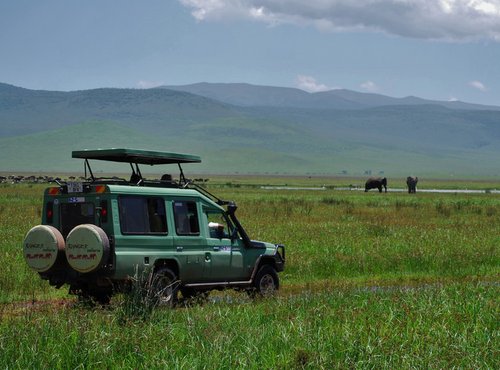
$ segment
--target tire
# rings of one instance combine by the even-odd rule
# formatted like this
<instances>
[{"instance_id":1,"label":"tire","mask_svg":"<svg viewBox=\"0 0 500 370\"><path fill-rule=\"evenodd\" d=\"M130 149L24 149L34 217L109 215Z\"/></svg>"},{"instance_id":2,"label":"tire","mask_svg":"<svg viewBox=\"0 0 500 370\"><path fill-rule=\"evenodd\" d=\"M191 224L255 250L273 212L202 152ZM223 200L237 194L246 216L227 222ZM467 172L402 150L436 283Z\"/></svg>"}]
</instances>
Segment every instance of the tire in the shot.
<instances>
[{"instance_id":1,"label":"tire","mask_svg":"<svg viewBox=\"0 0 500 370\"><path fill-rule=\"evenodd\" d=\"M112 294L103 292L95 293L82 292L77 295L78 299L78 302L83 305L91 307L98 305L102 306L106 306L109 305L111 299L111 295Z\"/></svg>"},{"instance_id":2,"label":"tire","mask_svg":"<svg viewBox=\"0 0 500 370\"><path fill-rule=\"evenodd\" d=\"M97 271L103 267L108 261L110 253L110 242L104 230L97 226L92 224L81 224L71 230L66 239L66 245L65 252L68 263L72 269L80 273L88 273Z\"/></svg>"},{"instance_id":3,"label":"tire","mask_svg":"<svg viewBox=\"0 0 500 370\"><path fill-rule=\"evenodd\" d=\"M92 297L94 301L103 306L106 306L110 304L112 294L108 292L100 292L92 294Z\"/></svg>"},{"instance_id":4,"label":"tire","mask_svg":"<svg viewBox=\"0 0 500 370\"><path fill-rule=\"evenodd\" d=\"M23 244L23 253L25 260L30 268L40 273L47 273L63 264L59 263L64 260L65 241L59 230L52 226L48 225L39 225L32 228L26 235Z\"/></svg>"},{"instance_id":5,"label":"tire","mask_svg":"<svg viewBox=\"0 0 500 370\"><path fill-rule=\"evenodd\" d=\"M153 301L155 305L162 306L170 307L174 306L177 302L178 298L179 282L176 275L173 271L166 267L159 267L154 273L152 277L152 281L150 283L150 288L148 293Z\"/></svg>"},{"instance_id":6,"label":"tire","mask_svg":"<svg viewBox=\"0 0 500 370\"><path fill-rule=\"evenodd\" d=\"M259 270L256 275L253 284L254 290L256 294L262 297L266 297L274 295L279 288L279 278L277 273L275 269L270 265L263 265Z\"/></svg>"},{"instance_id":7,"label":"tire","mask_svg":"<svg viewBox=\"0 0 500 370\"><path fill-rule=\"evenodd\" d=\"M74 290L74 294L76 294L78 298L78 302L84 306L93 307L97 305L105 306L109 305L111 298L113 294L111 290L101 290L89 289L87 286L86 288L82 288ZM71 287L70 290L71 293Z\"/></svg>"}]
</instances>

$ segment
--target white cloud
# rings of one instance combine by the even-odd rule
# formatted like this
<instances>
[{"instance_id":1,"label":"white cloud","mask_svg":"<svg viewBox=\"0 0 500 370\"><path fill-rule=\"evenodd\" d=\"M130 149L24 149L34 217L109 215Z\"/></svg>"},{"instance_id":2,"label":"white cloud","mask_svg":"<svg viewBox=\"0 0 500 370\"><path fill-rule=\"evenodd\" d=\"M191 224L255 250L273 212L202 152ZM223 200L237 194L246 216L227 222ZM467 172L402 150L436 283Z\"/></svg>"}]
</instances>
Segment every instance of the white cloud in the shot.
<instances>
[{"instance_id":1,"label":"white cloud","mask_svg":"<svg viewBox=\"0 0 500 370\"><path fill-rule=\"evenodd\" d=\"M248 19L274 25L286 23L291 24L312 25L322 30L340 31L357 30L380 31L405 37L441 40L464 40L484 38L500 41L500 0L330 0L178 0L185 6L191 9L192 14L198 21L227 19L232 20Z\"/></svg>"},{"instance_id":2,"label":"white cloud","mask_svg":"<svg viewBox=\"0 0 500 370\"><path fill-rule=\"evenodd\" d=\"M164 85L164 83L162 82L149 81L143 80L141 80L137 82L136 87L140 89L146 89L158 87Z\"/></svg>"},{"instance_id":3,"label":"white cloud","mask_svg":"<svg viewBox=\"0 0 500 370\"><path fill-rule=\"evenodd\" d=\"M476 80L474 81L469 82L469 86L473 87L474 88L483 92L487 91L487 89L485 85L481 82Z\"/></svg>"},{"instance_id":4,"label":"white cloud","mask_svg":"<svg viewBox=\"0 0 500 370\"><path fill-rule=\"evenodd\" d=\"M362 89L369 92L375 92L379 91L379 88L374 82L370 81L366 81L361 84L360 87Z\"/></svg>"},{"instance_id":5,"label":"white cloud","mask_svg":"<svg viewBox=\"0 0 500 370\"><path fill-rule=\"evenodd\" d=\"M183 5L192 9L191 13L194 18L200 21L207 20L211 20L251 18L258 19L262 17L263 8L252 6L249 1L241 0L179 0Z\"/></svg>"},{"instance_id":6,"label":"white cloud","mask_svg":"<svg viewBox=\"0 0 500 370\"><path fill-rule=\"evenodd\" d=\"M302 75L298 75L296 79L296 86L301 89L312 93L330 90L332 89L323 84L318 83L314 77Z\"/></svg>"}]
</instances>

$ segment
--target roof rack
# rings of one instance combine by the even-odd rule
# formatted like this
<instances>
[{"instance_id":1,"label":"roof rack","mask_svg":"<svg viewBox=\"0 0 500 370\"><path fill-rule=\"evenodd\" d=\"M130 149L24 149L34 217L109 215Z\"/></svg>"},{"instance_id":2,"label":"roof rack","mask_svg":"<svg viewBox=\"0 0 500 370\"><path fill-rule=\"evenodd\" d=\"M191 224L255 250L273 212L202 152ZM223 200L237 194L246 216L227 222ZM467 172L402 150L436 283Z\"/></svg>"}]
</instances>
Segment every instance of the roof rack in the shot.
<instances>
[{"instance_id":1,"label":"roof rack","mask_svg":"<svg viewBox=\"0 0 500 370\"><path fill-rule=\"evenodd\" d=\"M121 162L139 164L155 165L162 164L201 163L201 158L196 155L184 154L168 152L150 151L133 149L113 148L110 149L82 150L72 152L72 158L92 159L116 162Z\"/></svg>"},{"instance_id":2,"label":"roof rack","mask_svg":"<svg viewBox=\"0 0 500 370\"><path fill-rule=\"evenodd\" d=\"M141 164L151 165L168 164L177 164L180 171L180 184L188 184L182 169L181 164L186 163L201 163L201 158L195 155L167 152L140 150L136 149L114 148L109 149L81 150L72 152L72 158L80 158L85 160L84 166L85 172L85 177L87 177L87 168L93 182L97 180L93 175L88 159L125 163L129 163L132 169L131 182L136 185L142 185L144 181L138 165Z\"/></svg>"}]
</instances>

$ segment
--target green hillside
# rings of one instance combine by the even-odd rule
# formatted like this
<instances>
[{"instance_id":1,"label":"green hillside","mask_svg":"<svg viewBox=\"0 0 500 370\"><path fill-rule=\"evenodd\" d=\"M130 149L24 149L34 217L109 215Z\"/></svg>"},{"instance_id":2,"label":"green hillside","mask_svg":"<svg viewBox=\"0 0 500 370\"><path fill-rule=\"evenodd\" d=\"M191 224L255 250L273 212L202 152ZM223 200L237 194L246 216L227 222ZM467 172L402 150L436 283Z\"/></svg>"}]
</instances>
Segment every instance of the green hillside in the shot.
<instances>
[{"instance_id":1,"label":"green hillside","mask_svg":"<svg viewBox=\"0 0 500 370\"><path fill-rule=\"evenodd\" d=\"M0 137L39 132L55 129L91 120L100 120L115 121L138 129L156 131L164 128L168 131L181 131L186 124L231 116L238 116L239 112L228 105L203 97L187 93L160 89L139 90L135 89L99 89L69 92L33 91L4 84L0 84Z\"/></svg>"},{"instance_id":2,"label":"green hillside","mask_svg":"<svg viewBox=\"0 0 500 370\"><path fill-rule=\"evenodd\" d=\"M500 112L493 110L467 110L451 109L437 105L381 106L363 109L346 110L269 107L238 107L188 93L159 89L144 90L122 89L101 89L73 92L32 91L0 83L0 171L33 171L37 172L58 171L78 172L83 168L82 164L71 158L71 150L104 147L124 147L192 153L202 156L203 163L188 169L193 173L230 173L351 175L378 174L389 176L403 176L412 174L441 177L499 177L500 139ZM98 165L104 171L122 172L121 167Z\"/></svg>"},{"instance_id":3,"label":"green hillside","mask_svg":"<svg viewBox=\"0 0 500 370\"><path fill-rule=\"evenodd\" d=\"M193 126L186 135L161 136L149 135L109 122L89 122L47 132L0 139L0 171L69 172L79 172L84 170L81 161L71 158L71 151L76 149L114 147L128 147L141 149L166 150L202 155L202 164L190 165L188 169L189 173L226 173L293 174L318 174L327 175L345 173L352 175L362 175L368 170L375 174L383 172L386 177L414 173L436 176L499 176L500 172L490 159L499 153L469 151L457 152L441 157L403 149L371 146L338 140L323 141L305 132L295 132L282 137L273 125L258 124L252 129L238 129L238 122L225 122L218 125L207 125ZM122 164L109 164L96 162L93 166L94 170L108 172L128 172L128 167ZM169 172L170 169L144 168L145 172Z\"/></svg>"}]
</instances>

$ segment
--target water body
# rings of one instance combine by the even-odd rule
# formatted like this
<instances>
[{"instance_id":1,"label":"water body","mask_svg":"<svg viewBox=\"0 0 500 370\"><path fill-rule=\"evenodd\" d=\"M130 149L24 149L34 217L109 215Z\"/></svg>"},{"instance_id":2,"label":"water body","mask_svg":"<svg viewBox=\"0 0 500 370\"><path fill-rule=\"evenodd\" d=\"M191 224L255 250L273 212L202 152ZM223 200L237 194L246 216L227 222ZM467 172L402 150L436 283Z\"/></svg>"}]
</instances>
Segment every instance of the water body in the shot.
<instances>
[{"instance_id":1,"label":"water body","mask_svg":"<svg viewBox=\"0 0 500 370\"><path fill-rule=\"evenodd\" d=\"M488 193L495 194L500 194L500 190L495 189L491 190L463 189L418 189L418 193L438 193L461 194L484 194ZM324 191L328 189L325 187L299 187L277 186L261 186L261 189L266 190L285 190L298 191L296 190L305 191ZM360 187L336 187L332 190L351 191L364 191L364 188ZM387 192L402 193L407 192L407 188L388 188ZM376 189L371 189L372 192L377 191Z\"/></svg>"},{"instance_id":2,"label":"water body","mask_svg":"<svg viewBox=\"0 0 500 370\"><path fill-rule=\"evenodd\" d=\"M494 189L490 190L472 189L417 189L417 192L422 193L439 193L462 194L484 194L488 193L495 194L500 194L500 190ZM340 188L335 188L335 190L354 191L364 191L364 188L358 187L344 187ZM388 188L386 192L399 192L397 193L407 192L407 188ZM373 189L370 191L378 191L377 189Z\"/></svg>"},{"instance_id":3,"label":"water body","mask_svg":"<svg viewBox=\"0 0 500 370\"><path fill-rule=\"evenodd\" d=\"M326 187L298 187L278 186L261 186L261 189L268 190L292 190L311 191L323 191L327 189ZM350 190L347 188L346 188L346 189Z\"/></svg>"}]
</instances>

